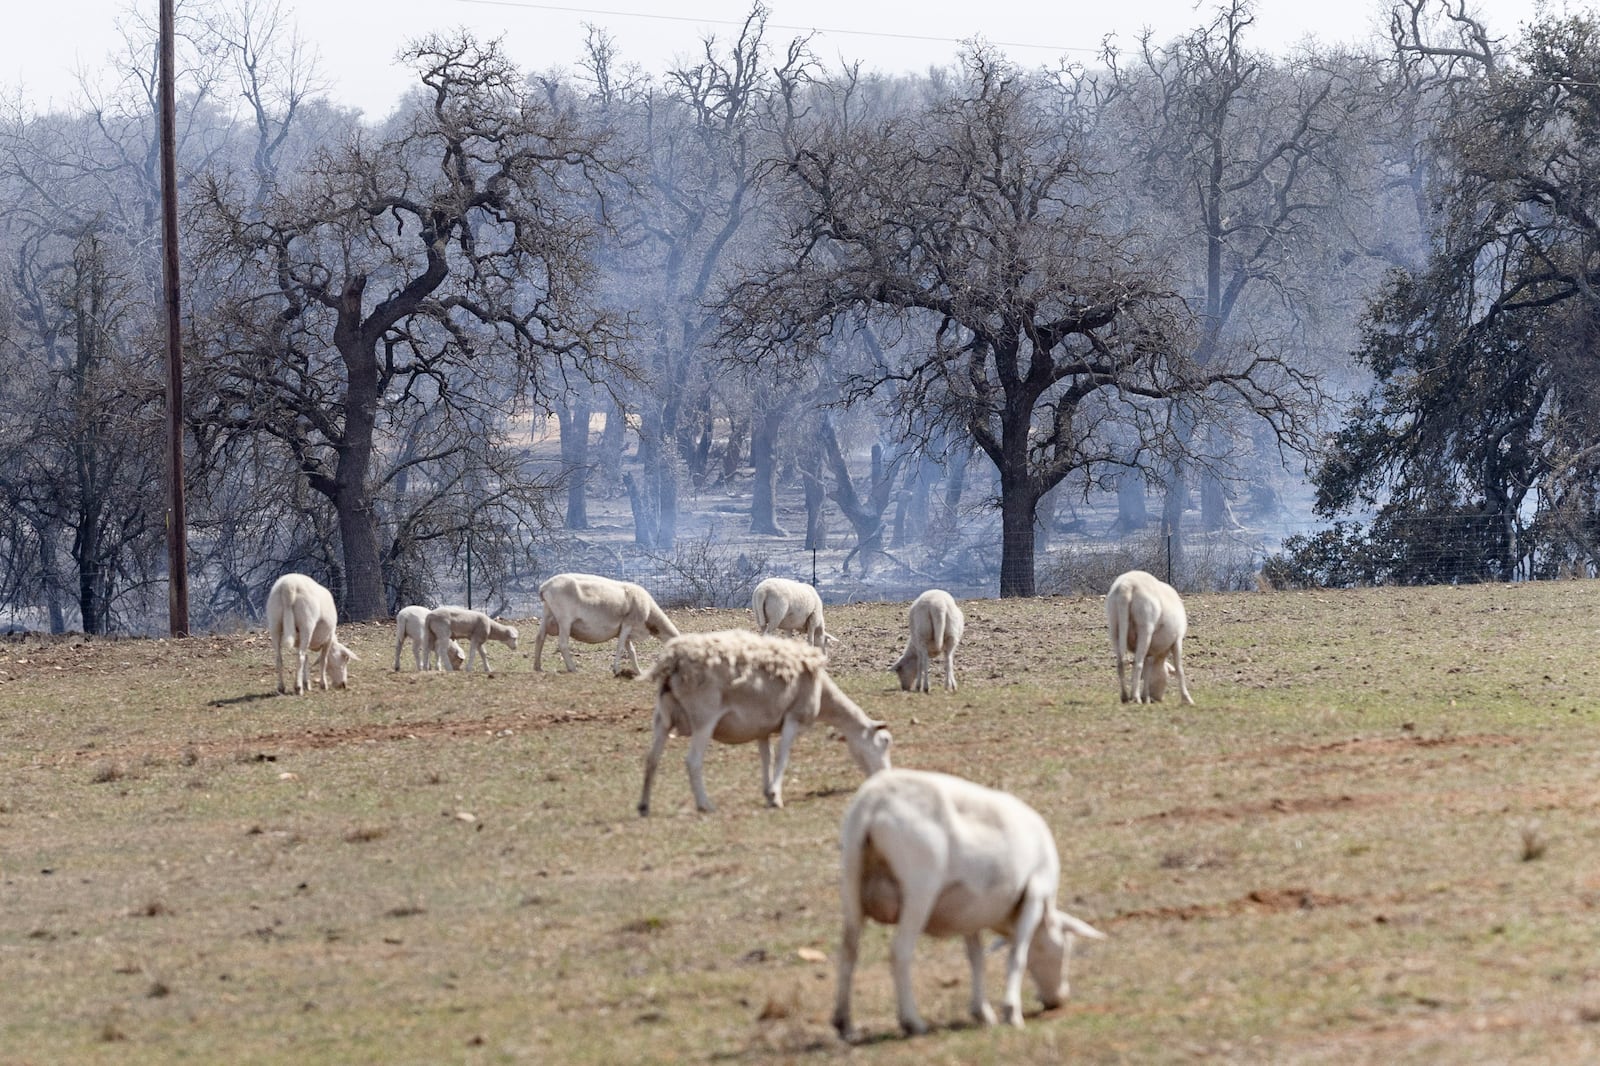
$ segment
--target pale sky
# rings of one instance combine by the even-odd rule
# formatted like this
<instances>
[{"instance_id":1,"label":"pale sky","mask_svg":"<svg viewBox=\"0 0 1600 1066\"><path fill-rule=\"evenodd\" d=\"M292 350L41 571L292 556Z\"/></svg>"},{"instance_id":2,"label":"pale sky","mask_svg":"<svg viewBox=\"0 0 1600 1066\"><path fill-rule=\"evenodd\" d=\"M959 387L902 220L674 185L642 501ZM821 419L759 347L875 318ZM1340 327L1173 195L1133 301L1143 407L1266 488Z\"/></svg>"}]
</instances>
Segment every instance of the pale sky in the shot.
<instances>
[{"instance_id":1,"label":"pale sky","mask_svg":"<svg viewBox=\"0 0 1600 1066\"><path fill-rule=\"evenodd\" d=\"M656 75L675 57L695 53L707 32L730 38L750 9L748 0L578 0L552 4L499 0L280 0L306 41L318 50L322 75L337 102L361 108L371 120L384 117L415 78L393 58L406 41L431 31L466 27L483 37L503 36L510 56L525 72L575 64L585 37L584 23L602 26L612 34L622 58ZM1218 8L1212 0L1112 0L1102 3L1025 0L932 0L896 5L828 0L769 0L769 38L777 44L814 29L813 51L831 63L844 58L884 72L918 71L952 60L961 40L980 35L1023 65L1051 64L1062 57L1091 61L1103 36L1113 32L1130 47L1145 27L1163 41L1203 24ZM12 0L0 42L0 96L11 101L19 92L30 107L71 106L78 100L75 76L80 70L103 75L117 37L117 14L137 7L154 23L158 0ZM1256 22L1247 40L1257 48L1282 53L1309 36L1327 43L1365 42L1388 9L1382 0L1257 0ZM1539 0L1477 0L1476 4L1494 33L1512 37Z\"/></svg>"}]
</instances>

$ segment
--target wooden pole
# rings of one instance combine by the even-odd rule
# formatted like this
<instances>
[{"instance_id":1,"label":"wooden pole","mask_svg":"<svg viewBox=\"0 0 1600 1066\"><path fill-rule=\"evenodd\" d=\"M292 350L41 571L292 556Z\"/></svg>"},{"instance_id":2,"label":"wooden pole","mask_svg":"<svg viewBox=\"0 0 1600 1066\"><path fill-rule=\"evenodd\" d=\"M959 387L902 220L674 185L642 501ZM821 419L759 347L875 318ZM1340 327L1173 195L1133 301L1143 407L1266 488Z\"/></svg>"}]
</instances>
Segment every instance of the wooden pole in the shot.
<instances>
[{"instance_id":1,"label":"wooden pole","mask_svg":"<svg viewBox=\"0 0 1600 1066\"><path fill-rule=\"evenodd\" d=\"M163 228L163 282L167 330L167 377L166 400L168 429L167 498L166 530L169 579L169 631L173 637L183 637L189 634L189 617L184 480L184 418L180 307L175 128L175 69L174 18L175 0L159 0L159 71L160 151Z\"/></svg>"}]
</instances>

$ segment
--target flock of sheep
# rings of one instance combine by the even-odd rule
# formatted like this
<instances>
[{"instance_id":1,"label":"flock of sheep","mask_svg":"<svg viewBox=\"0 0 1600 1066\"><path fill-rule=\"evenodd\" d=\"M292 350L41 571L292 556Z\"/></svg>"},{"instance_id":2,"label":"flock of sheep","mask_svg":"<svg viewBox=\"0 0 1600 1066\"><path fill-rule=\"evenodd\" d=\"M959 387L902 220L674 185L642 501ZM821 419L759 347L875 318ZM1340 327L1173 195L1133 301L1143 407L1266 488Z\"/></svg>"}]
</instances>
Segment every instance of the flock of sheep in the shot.
<instances>
[{"instance_id":1,"label":"flock of sheep","mask_svg":"<svg viewBox=\"0 0 1600 1066\"><path fill-rule=\"evenodd\" d=\"M901 1028L910 1035L927 1031L912 996L911 963L919 936L962 936L972 971L971 1014L985 1025L998 1020L984 995L982 933L995 931L1009 944L1000 1020L1020 1028L1022 973L1030 974L1046 1009L1058 1005L1069 992L1065 974L1073 936L1102 939L1105 934L1055 906L1061 866L1052 833L1041 816L1019 798L949 774L890 768L890 730L867 715L827 674L827 650L836 639L826 631L822 602L813 586L781 578L767 578L756 587L751 605L758 632L736 629L682 635L642 585L591 575L562 573L543 582L533 668L540 671L544 638L554 633L567 671L575 669L568 643L618 640L613 673L637 676L636 636L649 635L666 644L647 676L656 689L653 725L638 812L647 817L653 780L669 735L688 736L687 772L698 811L713 810L703 782L703 758L712 740L726 744L757 743L764 796L769 806L782 808L782 778L798 734L819 720L840 733L867 779L849 802L840 827L842 926L833 1026L852 1040L851 984L865 918L895 927L889 949ZM1114 582L1106 599L1107 622L1123 702L1160 701L1172 676L1185 704L1192 704L1181 661L1187 614L1175 589L1144 571L1128 571ZM284 648L298 654L294 693L310 690L309 655L318 652L321 687L345 687L355 653L337 641L335 605L331 593L306 575L286 574L273 585L267 603L268 628L278 670L278 692L284 693ZM484 643L493 640L517 649L518 629L466 608L413 606L398 613L394 670L409 639L417 669L470 670L475 657L488 672ZM965 619L953 596L935 588L911 604L907 648L892 668L904 690L929 691L932 663L941 662L945 689L955 691L954 657Z\"/></svg>"}]
</instances>

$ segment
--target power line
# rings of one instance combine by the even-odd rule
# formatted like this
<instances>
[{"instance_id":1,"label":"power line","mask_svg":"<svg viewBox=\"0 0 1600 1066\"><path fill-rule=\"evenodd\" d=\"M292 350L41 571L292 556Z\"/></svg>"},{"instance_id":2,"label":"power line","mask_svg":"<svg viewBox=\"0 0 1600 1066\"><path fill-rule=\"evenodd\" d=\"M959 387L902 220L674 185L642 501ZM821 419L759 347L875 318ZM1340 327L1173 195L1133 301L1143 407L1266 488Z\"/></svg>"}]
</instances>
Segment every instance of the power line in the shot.
<instances>
[{"instance_id":1,"label":"power line","mask_svg":"<svg viewBox=\"0 0 1600 1066\"><path fill-rule=\"evenodd\" d=\"M523 0L456 0L461 3L588 15L732 26L744 26L744 20L740 20L598 9L586 7L534 3ZM771 24L770 28L797 32L870 37L960 45L962 38L893 32L778 24ZM1094 52L1098 49L1023 42L994 41L990 43L998 47L1038 49L1056 52Z\"/></svg>"}]
</instances>

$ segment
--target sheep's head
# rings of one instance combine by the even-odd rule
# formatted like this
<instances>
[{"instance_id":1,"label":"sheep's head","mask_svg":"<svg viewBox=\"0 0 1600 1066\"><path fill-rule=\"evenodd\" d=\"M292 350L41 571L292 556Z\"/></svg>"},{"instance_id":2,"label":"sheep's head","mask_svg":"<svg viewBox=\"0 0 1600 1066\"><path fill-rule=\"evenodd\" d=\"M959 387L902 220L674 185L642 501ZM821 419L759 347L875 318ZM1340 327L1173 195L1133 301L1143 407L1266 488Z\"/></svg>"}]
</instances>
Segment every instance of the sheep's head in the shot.
<instances>
[{"instance_id":1,"label":"sheep's head","mask_svg":"<svg viewBox=\"0 0 1600 1066\"><path fill-rule=\"evenodd\" d=\"M1152 702L1162 701L1170 677L1175 675L1175 668L1167 656L1158 657L1151 654L1146 660L1144 672L1144 687L1146 700Z\"/></svg>"},{"instance_id":2,"label":"sheep's head","mask_svg":"<svg viewBox=\"0 0 1600 1066\"><path fill-rule=\"evenodd\" d=\"M519 635L516 626L505 626L507 634L505 642L510 650L517 650Z\"/></svg>"},{"instance_id":3,"label":"sheep's head","mask_svg":"<svg viewBox=\"0 0 1600 1066\"><path fill-rule=\"evenodd\" d=\"M457 670L461 669L466 660L466 654L458 642L452 640L448 644L446 653L453 669Z\"/></svg>"},{"instance_id":4,"label":"sheep's head","mask_svg":"<svg viewBox=\"0 0 1600 1066\"><path fill-rule=\"evenodd\" d=\"M889 668L898 678L902 691L911 691L917 682L919 673L919 665L914 654L908 650Z\"/></svg>"},{"instance_id":5,"label":"sheep's head","mask_svg":"<svg viewBox=\"0 0 1600 1066\"><path fill-rule=\"evenodd\" d=\"M327 671L330 684L337 689L344 689L348 687L348 671L350 662L359 660L359 656L350 648L334 640L327 649Z\"/></svg>"},{"instance_id":6,"label":"sheep's head","mask_svg":"<svg viewBox=\"0 0 1600 1066\"><path fill-rule=\"evenodd\" d=\"M892 734L883 722L869 722L864 733L847 737L852 753L863 772L869 776L879 771L890 768L890 749L892 745Z\"/></svg>"}]
</instances>

